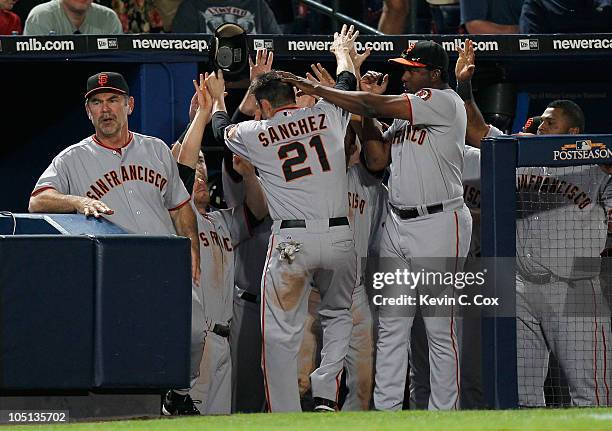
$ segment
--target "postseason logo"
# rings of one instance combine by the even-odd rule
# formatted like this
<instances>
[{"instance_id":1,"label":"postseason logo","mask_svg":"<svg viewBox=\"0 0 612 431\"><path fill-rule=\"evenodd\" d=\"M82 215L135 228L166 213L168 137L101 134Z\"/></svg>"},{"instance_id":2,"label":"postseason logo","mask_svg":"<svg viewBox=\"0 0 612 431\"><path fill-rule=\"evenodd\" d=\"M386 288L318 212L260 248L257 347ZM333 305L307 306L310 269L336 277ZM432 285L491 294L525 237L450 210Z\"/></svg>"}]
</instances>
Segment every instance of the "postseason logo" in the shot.
<instances>
[{"instance_id":1,"label":"postseason logo","mask_svg":"<svg viewBox=\"0 0 612 431\"><path fill-rule=\"evenodd\" d=\"M118 43L117 38L98 38L97 41L97 46L99 50L118 49Z\"/></svg>"},{"instance_id":2,"label":"postseason logo","mask_svg":"<svg viewBox=\"0 0 612 431\"><path fill-rule=\"evenodd\" d=\"M519 39L519 50L522 51L535 51L539 50L539 40L537 39Z\"/></svg>"},{"instance_id":3,"label":"postseason logo","mask_svg":"<svg viewBox=\"0 0 612 431\"><path fill-rule=\"evenodd\" d=\"M553 160L580 160L599 159L603 159L612 157L612 149L608 149L604 143L595 143L590 140L579 140L574 144L568 144L564 145L558 150L553 151Z\"/></svg>"}]
</instances>

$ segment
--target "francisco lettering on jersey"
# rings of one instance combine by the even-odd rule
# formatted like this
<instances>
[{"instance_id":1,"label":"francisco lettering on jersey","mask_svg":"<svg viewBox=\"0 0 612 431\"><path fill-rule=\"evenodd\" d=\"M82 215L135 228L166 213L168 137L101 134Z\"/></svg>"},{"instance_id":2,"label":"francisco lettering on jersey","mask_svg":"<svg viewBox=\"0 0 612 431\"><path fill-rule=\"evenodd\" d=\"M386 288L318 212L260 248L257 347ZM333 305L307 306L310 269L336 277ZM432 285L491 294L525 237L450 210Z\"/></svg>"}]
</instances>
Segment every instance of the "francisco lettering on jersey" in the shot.
<instances>
[{"instance_id":1,"label":"francisco lettering on jersey","mask_svg":"<svg viewBox=\"0 0 612 431\"><path fill-rule=\"evenodd\" d=\"M547 193L558 194L565 197L580 209L584 209L592 202L590 197L577 186L573 184L556 178L552 176L547 176L522 174L517 177L517 187L518 191L534 191L540 193Z\"/></svg>"},{"instance_id":2,"label":"francisco lettering on jersey","mask_svg":"<svg viewBox=\"0 0 612 431\"><path fill-rule=\"evenodd\" d=\"M93 199L100 199L113 188L119 186L128 181L142 181L153 185L161 191L169 181L161 174L152 169L138 165L121 166L120 173L114 170L108 172L89 186L90 191L86 192L86 196Z\"/></svg>"},{"instance_id":3,"label":"francisco lettering on jersey","mask_svg":"<svg viewBox=\"0 0 612 431\"><path fill-rule=\"evenodd\" d=\"M424 143L427 133L426 129L420 129L412 126L406 125L395 132L392 137L391 144L399 144L405 141L409 141L421 145Z\"/></svg>"},{"instance_id":4,"label":"francisco lettering on jersey","mask_svg":"<svg viewBox=\"0 0 612 431\"><path fill-rule=\"evenodd\" d=\"M364 199L360 198L358 194L349 192L348 191L349 208L356 209L358 209L360 214L363 215L364 210L365 206L366 203Z\"/></svg>"},{"instance_id":5,"label":"francisco lettering on jersey","mask_svg":"<svg viewBox=\"0 0 612 431\"><path fill-rule=\"evenodd\" d=\"M297 121L291 121L286 123L268 127L267 132L260 132L258 135L258 139L264 147L274 143L284 141L291 138L298 138L298 137L322 130L328 129L325 113L306 117Z\"/></svg>"},{"instance_id":6,"label":"francisco lettering on jersey","mask_svg":"<svg viewBox=\"0 0 612 431\"><path fill-rule=\"evenodd\" d=\"M232 247L230 238L220 236L215 230L209 231L210 241L205 232L200 232L199 237L201 242L204 247L209 247L212 243L229 252L233 251L233 247Z\"/></svg>"},{"instance_id":7,"label":"francisco lettering on jersey","mask_svg":"<svg viewBox=\"0 0 612 431\"><path fill-rule=\"evenodd\" d=\"M480 190L473 186L464 183L464 200L469 207L476 208L480 208Z\"/></svg>"}]
</instances>

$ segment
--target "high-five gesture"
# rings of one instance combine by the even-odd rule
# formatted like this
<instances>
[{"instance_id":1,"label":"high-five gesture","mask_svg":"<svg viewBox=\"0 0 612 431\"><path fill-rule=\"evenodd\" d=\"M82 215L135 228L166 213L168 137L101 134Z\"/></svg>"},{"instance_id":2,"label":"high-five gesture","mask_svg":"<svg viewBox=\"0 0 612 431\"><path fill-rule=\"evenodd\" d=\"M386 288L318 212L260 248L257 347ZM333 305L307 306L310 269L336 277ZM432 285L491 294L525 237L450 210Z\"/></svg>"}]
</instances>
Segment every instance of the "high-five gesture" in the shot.
<instances>
[{"instance_id":1,"label":"high-five gesture","mask_svg":"<svg viewBox=\"0 0 612 431\"><path fill-rule=\"evenodd\" d=\"M273 52L266 49L257 50L255 61L254 63L249 55L250 77L251 82L258 76L264 73L271 71L273 62Z\"/></svg>"},{"instance_id":2,"label":"high-five gesture","mask_svg":"<svg viewBox=\"0 0 612 431\"><path fill-rule=\"evenodd\" d=\"M336 74L338 75L345 71L355 73L355 68L351 56L351 52L355 50L355 40L359 34L359 32L354 30L354 26L347 27L345 23L342 28L340 33L334 33L334 40L331 46L330 51L335 55L337 62L337 69Z\"/></svg>"},{"instance_id":3,"label":"high-five gesture","mask_svg":"<svg viewBox=\"0 0 612 431\"><path fill-rule=\"evenodd\" d=\"M205 115L207 119L206 122L210 121L210 118L213 102L212 98L206 88L206 80L209 74L208 73L204 74L199 74L199 84L195 79L193 82L195 89L195 97L197 101L197 108L196 115L198 112Z\"/></svg>"},{"instance_id":4,"label":"high-five gesture","mask_svg":"<svg viewBox=\"0 0 612 431\"><path fill-rule=\"evenodd\" d=\"M359 34L359 31L354 30L354 26L352 24L348 29L345 23L342 28L340 33L334 33L334 40L331 46L330 51L335 54L340 51L345 51L350 52L354 50L354 43L356 39Z\"/></svg>"},{"instance_id":5,"label":"high-five gesture","mask_svg":"<svg viewBox=\"0 0 612 431\"><path fill-rule=\"evenodd\" d=\"M386 90L389 80L389 75L387 74L383 75L382 73L374 71L369 71L360 79L360 86L361 90L374 94L383 94Z\"/></svg>"},{"instance_id":6,"label":"high-five gesture","mask_svg":"<svg viewBox=\"0 0 612 431\"><path fill-rule=\"evenodd\" d=\"M316 82L323 86L332 87L336 84L336 81L323 66L319 63L315 64L311 64L311 68L314 74L314 75L308 72L306 74L307 79L312 80L310 81Z\"/></svg>"},{"instance_id":7,"label":"high-five gesture","mask_svg":"<svg viewBox=\"0 0 612 431\"><path fill-rule=\"evenodd\" d=\"M213 100L218 100L224 97L225 88L225 84L222 70L219 70L215 73L210 73L206 79L206 86Z\"/></svg>"},{"instance_id":8,"label":"high-five gesture","mask_svg":"<svg viewBox=\"0 0 612 431\"><path fill-rule=\"evenodd\" d=\"M456 78L458 82L465 82L471 80L474 74L475 68L475 58L473 44L471 40L467 39L465 42L465 49L461 50L460 46L457 46L456 50L459 56L456 64L455 69Z\"/></svg>"}]
</instances>

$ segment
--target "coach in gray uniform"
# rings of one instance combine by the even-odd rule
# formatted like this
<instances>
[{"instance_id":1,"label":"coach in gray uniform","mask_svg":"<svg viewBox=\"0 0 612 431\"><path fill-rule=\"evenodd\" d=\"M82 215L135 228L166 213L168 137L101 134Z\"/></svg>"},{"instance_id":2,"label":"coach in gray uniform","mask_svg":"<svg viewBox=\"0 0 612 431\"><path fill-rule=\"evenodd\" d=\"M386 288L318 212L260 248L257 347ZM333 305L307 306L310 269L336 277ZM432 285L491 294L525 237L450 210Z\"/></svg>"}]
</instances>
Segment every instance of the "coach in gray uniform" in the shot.
<instances>
[{"instance_id":1,"label":"coach in gray uniform","mask_svg":"<svg viewBox=\"0 0 612 431\"><path fill-rule=\"evenodd\" d=\"M56 156L37 182L29 202L29 212L68 213L76 212L89 216L98 217L102 215L128 232L149 235L178 235L188 237L191 241L191 259L193 283L199 286L200 272L200 255L197 226L194 212L189 204L190 196L179 177L177 166L167 145L159 139L128 131L128 118L134 107L134 98L130 96L128 86L122 75L112 72L101 72L90 77L87 82L87 92L85 96L85 110L95 129L95 134L67 148ZM204 327L192 326L192 349L201 352L205 338ZM193 302L193 316L203 313L203 304ZM197 377L199 361L192 365L192 385ZM185 389L183 395L188 396Z\"/></svg>"}]
</instances>

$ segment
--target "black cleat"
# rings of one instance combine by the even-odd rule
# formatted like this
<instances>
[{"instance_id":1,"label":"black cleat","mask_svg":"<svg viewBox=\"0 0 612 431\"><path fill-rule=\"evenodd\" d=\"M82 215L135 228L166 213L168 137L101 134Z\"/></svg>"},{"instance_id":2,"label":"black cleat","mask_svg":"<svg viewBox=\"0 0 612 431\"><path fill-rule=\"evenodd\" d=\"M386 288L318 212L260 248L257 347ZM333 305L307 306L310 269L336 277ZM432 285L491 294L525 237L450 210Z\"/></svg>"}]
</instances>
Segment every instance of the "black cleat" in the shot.
<instances>
[{"instance_id":1,"label":"black cleat","mask_svg":"<svg viewBox=\"0 0 612 431\"><path fill-rule=\"evenodd\" d=\"M323 398L319 397L315 397L313 401L314 401L315 408L314 406L314 412L336 412L337 410L337 403L328 399Z\"/></svg>"},{"instance_id":2,"label":"black cleat","mask_svg":"<svg viewBox=\"0 0 612 431\"><path fill-rule=\"evenodd\" d=\"M191 398L189 394L185 395L178 394L178 393L170 389L163 398L162 409L162 414L166 416L196 415L200 415L200 411L196 407L194 402Z\"/></svg>"}]
</instances>

